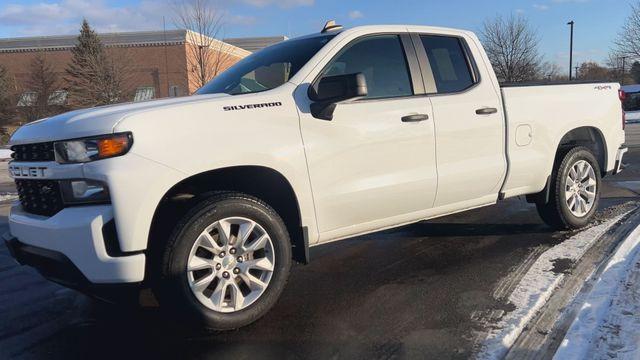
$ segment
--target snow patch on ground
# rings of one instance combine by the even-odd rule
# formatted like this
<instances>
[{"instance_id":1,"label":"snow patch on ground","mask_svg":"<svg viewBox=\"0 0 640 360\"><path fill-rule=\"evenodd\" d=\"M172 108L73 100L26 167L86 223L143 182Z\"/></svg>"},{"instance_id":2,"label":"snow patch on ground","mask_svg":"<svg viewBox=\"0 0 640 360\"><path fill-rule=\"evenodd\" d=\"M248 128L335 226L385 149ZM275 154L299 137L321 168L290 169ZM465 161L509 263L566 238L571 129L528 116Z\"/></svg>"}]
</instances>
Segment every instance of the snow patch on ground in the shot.
<instances>
[{"instance_id":1,"label":"snow patch on ground","mask_svg":"<svg viewBox=\"0 0 640 360\"><path fill-rule=\"evenodd\" d=\"M14 201L18 199L18 195L14 193L0 193L0 202Z\"/></svg>"},{"instance_id":2,"label":"snow patch on ground","mask_svg":"<svg viewBox=\"0 0 640 360\"><path fill-rule=\"evenodd\" d=\"M640 359L640 301L640 227L637 227L617 249L596 281L591 291L587 296L582 307L553 359L583 359L590 358L599 359L608 358L631 359Z\"/></svg>"},{"instance_id":3,"label":"snow patch on ground","mask_svg":"<svg viewBox=\"0 0 640 360\"><path fill-rule=\"evenodd\" d=\"M493 328L484 341L477 357L479 359L499 359L503 358L523 330L526 325L549 299L551 295L561 282L565 275L558 267L558 263L576 263L603 234L626 215L626 213L601 224L580 232L569 239L553 247L542 254L526 273L508 299L509 303L515 306L515 310L504 316Z\"/></svg>"},{"instance_id":4,"label":"snow patch on ground","mask_svg":"<svg viewBox=\"0 0 640 360\"><path fill-rule=\"evenodd\" d=\"M4 149L0 148L0 161L5 160L11 159L11 154L14 152L9 149Z\"/></svg>"}]
</instances>

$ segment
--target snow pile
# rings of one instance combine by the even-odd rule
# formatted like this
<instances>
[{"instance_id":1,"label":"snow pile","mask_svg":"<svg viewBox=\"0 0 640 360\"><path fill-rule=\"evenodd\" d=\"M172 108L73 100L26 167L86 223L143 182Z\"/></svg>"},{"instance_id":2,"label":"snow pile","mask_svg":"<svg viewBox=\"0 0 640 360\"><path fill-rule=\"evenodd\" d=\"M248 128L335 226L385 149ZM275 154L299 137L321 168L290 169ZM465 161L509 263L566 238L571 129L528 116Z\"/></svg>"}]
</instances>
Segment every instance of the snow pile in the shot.
<instances>
[{"instance_id":1,"label":"snow pile","mask_svg":"<svg viewBox=\"0 0 640 360\"><path fill-rule=\"evenodd\" d=\"M18 199L18 195L13 193L0 193L0 202L2 202L13 201Z\"/></svg>"},{"instance_id":2,"label":"snow pile","mask_svg":"<svg viewBox=\"0 0 640 360\"><path fill-rule=\"evenodd\" d=\"M548 250L540 256L527 272L508 299L509 303L515 306L514 310L503 317L489 334L483 343L477 358L482 359L499 359L503 358L523 330L526 325L549 299L551 295L561 282L565 275L559 271L554 271L558 260L569 263L577 262L606 231L621 220L627 214L624 214L581 232Z\"/></svg>"},{"instance_id":3,"label":"snow pile","mask_svg":"<svg viewBox=\"0 0 640 360\"><path fill-rule=\"evenodd\" d=\"M640 359L640 227L637 227L619 247L609 261L594 285L556 354L553 359L617 358L626 359Z\"/></svg>"},{"instance_id":4,"label":"snow pile","mask_svg":"<svg viewBox=\"0 0 640 360\"><path fill-rule=\"evenodd\" d=\"M7 160L11 159L11 154L14 152L9 149L1 149L0 147L0 161Z\"/></svg>"}]
</instances>

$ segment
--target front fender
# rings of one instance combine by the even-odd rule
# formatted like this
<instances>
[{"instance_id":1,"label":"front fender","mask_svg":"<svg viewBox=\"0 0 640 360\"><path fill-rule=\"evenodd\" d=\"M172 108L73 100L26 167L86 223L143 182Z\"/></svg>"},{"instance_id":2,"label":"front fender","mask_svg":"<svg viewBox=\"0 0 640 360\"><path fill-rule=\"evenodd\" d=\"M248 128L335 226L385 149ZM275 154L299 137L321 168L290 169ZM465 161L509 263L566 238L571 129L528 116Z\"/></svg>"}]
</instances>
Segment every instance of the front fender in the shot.
<instances>
[{"instance_id":1,"label":"front fender","mask_svg":"<svg viewBox=\"0 0 640 360\"><path fill-rule=\"evenodd\" d=\"M254 95L228 96L213 99L209 101L184 104L179 106L137 113L121 121L113 131L129 131L133 133L134 141L131 154L155 164L150 166L161 167L138 176L143 180L135 191L148 192L150 195L131 195L138 201L149 202L135 207L144 207L144 220L138 220L136 225L127 227L132 234L124 248L138 250L146 248L148 234L155 209L165 195L174 185L192 176L218 169L241 166L258 166L271 169L283 175L289 182L298 199L302 224L309 228L309 239L312 244L317 238L317 229L310 185L301 135L297 110L291 94L295 86L287 83L278 89ZM240 107L241 104L276 103L280 105L271 107ZM144 187L147 182L154 182L154 186ZM137 181L133 175L131 181Z\"/></svg>"}]
</instances>

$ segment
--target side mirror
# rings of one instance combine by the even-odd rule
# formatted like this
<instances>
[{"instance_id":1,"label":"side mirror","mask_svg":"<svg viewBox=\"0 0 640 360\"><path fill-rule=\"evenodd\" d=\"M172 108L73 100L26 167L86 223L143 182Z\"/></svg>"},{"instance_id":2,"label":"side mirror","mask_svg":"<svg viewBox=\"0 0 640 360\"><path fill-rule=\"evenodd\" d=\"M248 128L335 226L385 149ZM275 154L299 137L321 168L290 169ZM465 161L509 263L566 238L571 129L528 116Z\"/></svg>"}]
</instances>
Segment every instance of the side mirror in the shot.
<instances>
[{"instance_id":1,"label":"side mirror","mask_svg":"<svg viewBox=\"0 0 640 360\"><path fill-rule=\"evenodd\" d=\"M313 102L311 105L311 113L316 118L324 120L332 120L335 108L338 103L353 99L367 96L368 92L365 75L360 72L355 74L349 74L323 77L309 88L309 97Z\"/></svg>"}]
</instances>

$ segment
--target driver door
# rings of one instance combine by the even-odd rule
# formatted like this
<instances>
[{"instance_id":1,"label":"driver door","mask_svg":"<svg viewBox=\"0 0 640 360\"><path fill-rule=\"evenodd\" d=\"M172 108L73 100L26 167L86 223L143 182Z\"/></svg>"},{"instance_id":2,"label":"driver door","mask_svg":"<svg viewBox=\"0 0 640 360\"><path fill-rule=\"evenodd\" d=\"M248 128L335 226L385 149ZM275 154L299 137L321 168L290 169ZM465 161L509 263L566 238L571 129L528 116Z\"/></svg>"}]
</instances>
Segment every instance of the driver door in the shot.
<instances>
[{"instance_id":1,"label":"driver door","mask_svg":"<svg viewBox=\"0 0 640 360\"><path fill-rule=\"evenodd\" d=\"M419 73L412 72L409 65L414 59L415 53L412 46L399 35L385 34L359 38L346 45L326 66L319 77L362 72L367 79L368 97L337 105L332 121L315 119L308 110L310 102L304 85L296 96L301 112L301 128L312 186L321 241L326 241L418 219L433 206L437 185L433 114L429 98L419 95L423 90Z\"/></svg>"}]
</instances>

